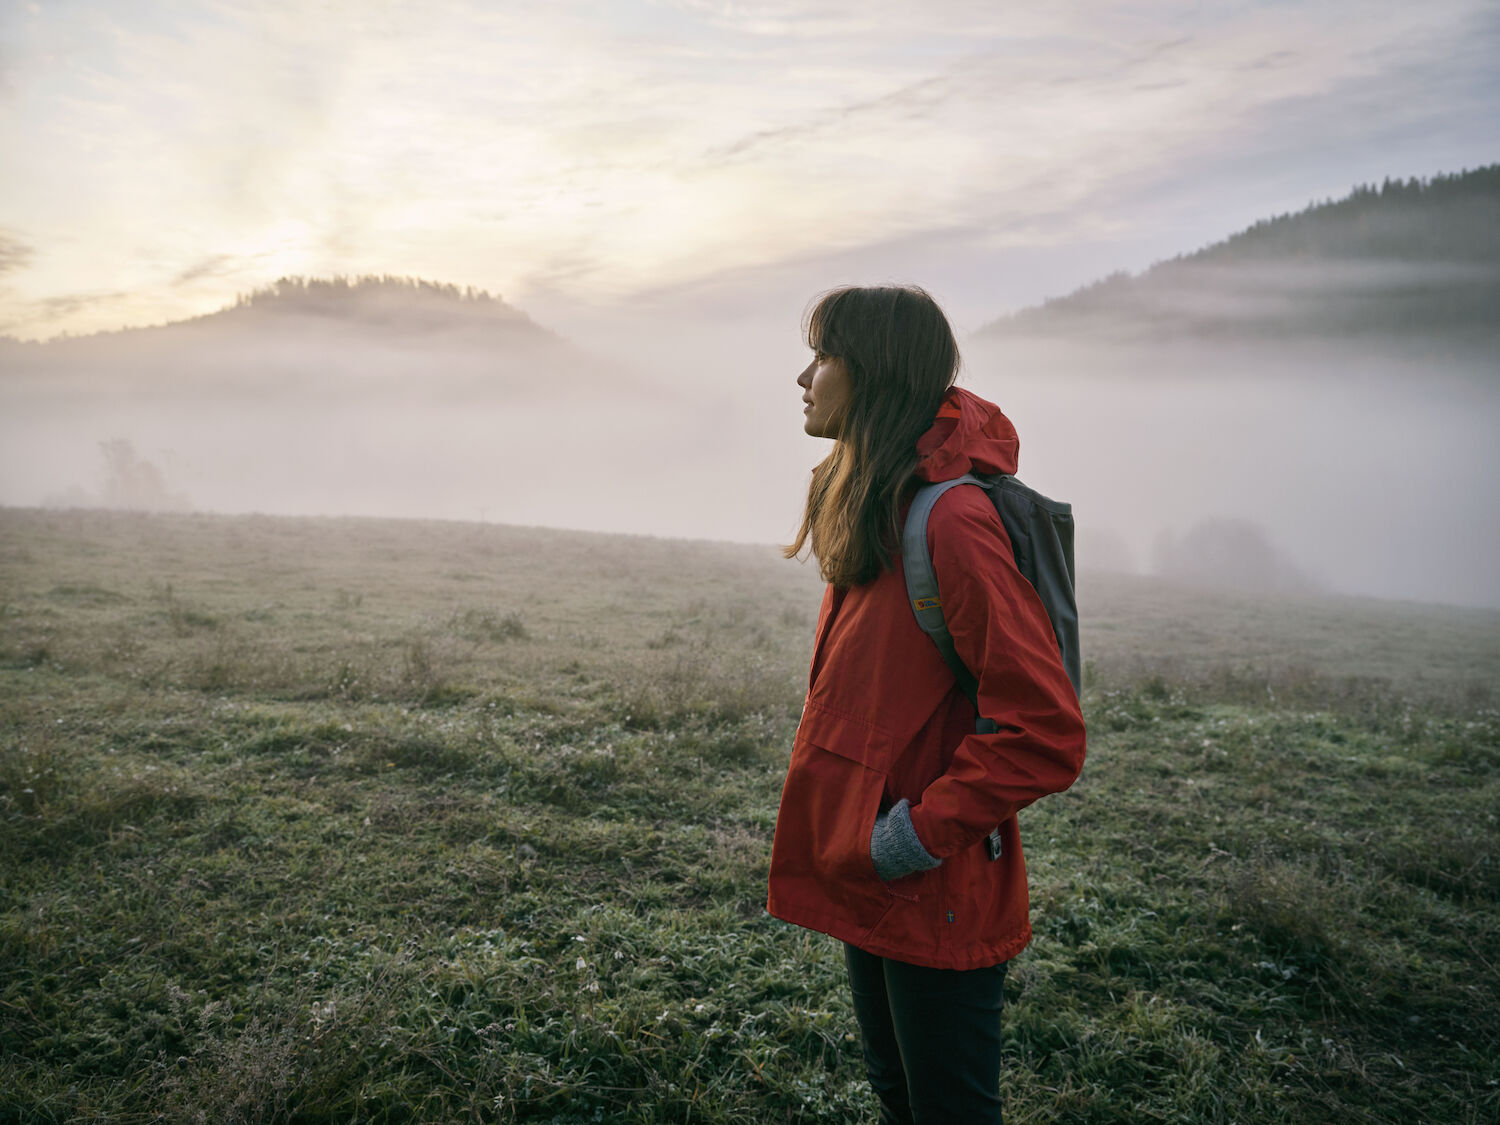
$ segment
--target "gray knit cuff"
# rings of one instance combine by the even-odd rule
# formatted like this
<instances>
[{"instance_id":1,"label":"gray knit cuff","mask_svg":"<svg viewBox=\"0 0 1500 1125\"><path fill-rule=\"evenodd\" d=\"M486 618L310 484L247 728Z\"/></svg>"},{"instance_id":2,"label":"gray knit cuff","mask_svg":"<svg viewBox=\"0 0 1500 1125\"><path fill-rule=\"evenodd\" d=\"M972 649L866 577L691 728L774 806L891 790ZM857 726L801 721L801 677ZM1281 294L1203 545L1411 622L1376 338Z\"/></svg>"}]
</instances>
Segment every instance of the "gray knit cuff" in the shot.
<instances>
[{"instance_id":1,"label":"gray knit cuff","mask_svg":"<svg viewBox=\"0 0 1500 1125\"><path fill-rule=\"evenodd\" d=\"M941 861L930 855L923 846L911 822L908 799L903 798L876 819L871 839L871 858L876 871L882 880L890 881L915 872L939 867Z\"/></svg>"}]
</instances>

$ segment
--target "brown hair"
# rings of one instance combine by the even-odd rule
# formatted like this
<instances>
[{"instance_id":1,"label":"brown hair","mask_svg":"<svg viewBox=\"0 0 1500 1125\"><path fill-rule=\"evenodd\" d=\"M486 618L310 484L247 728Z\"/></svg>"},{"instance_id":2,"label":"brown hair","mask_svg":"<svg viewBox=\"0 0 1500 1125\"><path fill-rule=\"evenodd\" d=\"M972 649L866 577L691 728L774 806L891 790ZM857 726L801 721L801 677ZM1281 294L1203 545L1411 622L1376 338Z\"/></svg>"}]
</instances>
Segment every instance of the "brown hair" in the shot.
<instances>
[{"instance_id":1,"label":"brown hair","mask_svg":"<svg viewBox=\"0 0 1500 1125\"><path fill-rule=\"evenodd\" d=\"M784 550L787 558L800 554L809 543L825 580L840 588L868 582L891 565L892 552L899 539L898 515L917 463L916 442L931 425L944 394L957 377L960 359L954 335L942 311L925 291L916 287L885 286L871 288L845 287L823 294L807 315L803 334L814 352L842 359L850 378L851 396L832 452L814 469L802 522L794 542Z\"/></svg>"}]
</instances>

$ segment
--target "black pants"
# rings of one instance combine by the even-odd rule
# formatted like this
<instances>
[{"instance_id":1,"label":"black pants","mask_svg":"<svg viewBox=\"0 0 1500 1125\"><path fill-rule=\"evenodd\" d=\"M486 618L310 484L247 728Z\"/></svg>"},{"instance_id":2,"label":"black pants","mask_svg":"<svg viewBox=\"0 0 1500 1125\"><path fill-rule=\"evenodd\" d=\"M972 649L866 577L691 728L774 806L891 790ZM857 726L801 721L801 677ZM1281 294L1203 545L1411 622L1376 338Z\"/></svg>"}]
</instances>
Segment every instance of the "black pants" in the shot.
<instances>
[{"instance_id":1,"label":"black pants","mask_svg":"<svg viewBox=\"0 0 1500 1125\"><path fill-rule=\"evenodd\" d=\"M1001 1057L1001 1014L1006 964L965 971L926 968L876 956L845 943L845 955L869 1080L881 1103L879 1125L1000 1125L1002 1117L998 1088Z\"/></svg>"}]
</instances>

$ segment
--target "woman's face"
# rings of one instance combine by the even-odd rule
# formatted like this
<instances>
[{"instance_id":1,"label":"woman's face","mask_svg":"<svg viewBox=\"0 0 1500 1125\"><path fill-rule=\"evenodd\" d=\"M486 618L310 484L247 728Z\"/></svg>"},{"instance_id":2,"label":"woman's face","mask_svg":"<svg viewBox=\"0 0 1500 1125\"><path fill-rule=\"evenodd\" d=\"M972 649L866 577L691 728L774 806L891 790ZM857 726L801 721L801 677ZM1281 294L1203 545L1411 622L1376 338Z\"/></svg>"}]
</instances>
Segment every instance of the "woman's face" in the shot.
<instances>
[{"instance_id":1,"label":"woman's face","mask_svg":"<svg viewBox=\"0 0 1500 1125\"><path fill-rule=\"evenodd\" d=\"M841 359L816 352L812 361L798 377L797 382L804 390L805 415L804 428L807 434L817 437L837 438L851 397L851 383L846 367Z\"/></svg>"}]
</instances>

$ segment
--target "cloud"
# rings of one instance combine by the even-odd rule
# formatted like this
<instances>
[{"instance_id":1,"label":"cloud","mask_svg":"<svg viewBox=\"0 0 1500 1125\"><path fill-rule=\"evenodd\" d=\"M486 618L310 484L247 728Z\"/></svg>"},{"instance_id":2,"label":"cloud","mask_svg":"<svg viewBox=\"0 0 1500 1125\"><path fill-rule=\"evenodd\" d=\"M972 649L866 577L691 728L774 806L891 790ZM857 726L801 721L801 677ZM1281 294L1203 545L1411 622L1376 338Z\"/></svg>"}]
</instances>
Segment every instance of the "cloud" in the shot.
<instances>
[{"instance_id":1,"label":"cloud","mask_svg":"<svg viewBox=\"0 0 1500 1125\"><path fill-rule=\"evenodd\" d=\"M119 6L83 0L20 20L10 60L16 103L0 121L0 150L21 153L0 186L0 207L47 245L47 270L28 270L26 298L121 289L173 316L285 274L401 272L516 294L566 285L592 303L683 285L722 271L749 270L963 229L989 249L1148 239L1174 251L1364 178L1436 172L1495 152L1495 69L1481 51L1500 45L1483 0L1437 0L1420 6L1359 0L1202 8L1185 0L999 7L981 0L938 0L921 8L892 0L555 4L518 7L443 0L420 6L225 0ZM1335 148L1360 163L1328 183ZM1146 262L1099 261L1099 272ZM109 315L95 304L78 317Z\"/></svg>"},{"instance_id":2,"label":"cloud","mask_svg":"<svg viewBox=\"0 0 1500 1125\"><path fill-rule=\"evenodd\" d=\"M0 100L11 100L16 96L17 89L13 75L15 65L13 61L13 52L5 45L0 43Z\"/></svg>"},{"instance_id":3,"label":"cloud","mask_svg":"<svg viewBox=\"0 0 1500 1125\"><path fill-rule=\"evenodd\" d=\"M205 278L211 278L224 276L230 273L237 260L233 255L219 254L203 258L191 264L179 272L172 280L170 284L174 286L185 286Z\"/></svg>"},{"instance_id":4,"label":"cloud","mask_svg":"<svg viewBox=\"0 0 1500 1125\"><path fill-rule=\"evenodd\" d=\"M815 112L802 122L777 128L761 130L742 138L723 148L706 154L708 160L726 160L745 155L765 146L809 139L867 115L877 118L890 114L912 119L932 118L941 107L942 102L952 94L952 77L946 73L918 79L889 92Z\"/></svg>"},{"instance_id":5,"label":"cloud","mask_svg":"<svg viewBox=\"0 0 1500 1125\"><path fill-rule=\"evenodd\" d=\"M110 310L100 326L120 327L121 318L111 311L129 302L137 295L121 290L59 294L33 300L8 301L0 313L0 332L14 334L19 338L44 338L66 330L68 323L78 316L102 309Z\"/></svg>"},{"instance_id":6,"label":"cloud","mask_svg":"<svg viewBox=\"0 0 1500 1125\"><path fill-rule=\"evenodd\" d=\"M1278 70L1293 65L1298 57L1298 52L1283 49L1271 51L1259 57L1242 64L1241 69L1247 72Z\"/></svg>"},{"instance_id":7,"label":"cloud","mask_svg":"<svg viewBox=\"0 0 1500 1125\"><path fill-rule=\"evenodd\" d=\"M44 298L33 303L34 315L40 321L49 322L72 316L82 310L103 304L108 304L129 294L122 291L100 291L87 293L65 294Z\"/></svg>"},{"instance_id":8,"label":"cloud","mask_svg":"<svg viewBox=\"0 0 1500 1125\"><path fill-rule=\"evenodd\" d=\"M32 261L35 255L33 247L9 232L0 229L0 275L24 270Z\"/></svg>"}]
</instances>

